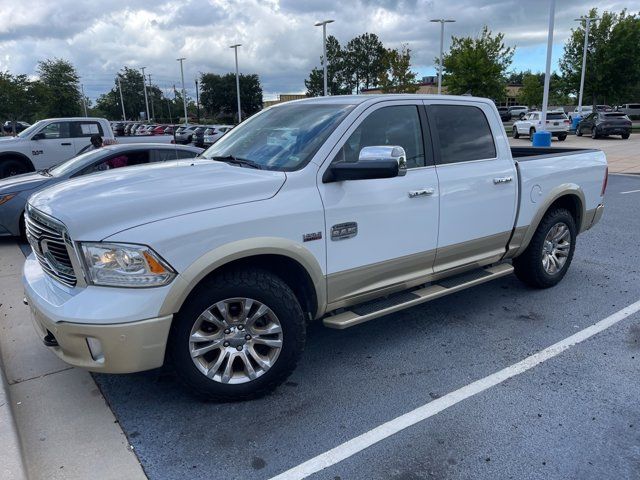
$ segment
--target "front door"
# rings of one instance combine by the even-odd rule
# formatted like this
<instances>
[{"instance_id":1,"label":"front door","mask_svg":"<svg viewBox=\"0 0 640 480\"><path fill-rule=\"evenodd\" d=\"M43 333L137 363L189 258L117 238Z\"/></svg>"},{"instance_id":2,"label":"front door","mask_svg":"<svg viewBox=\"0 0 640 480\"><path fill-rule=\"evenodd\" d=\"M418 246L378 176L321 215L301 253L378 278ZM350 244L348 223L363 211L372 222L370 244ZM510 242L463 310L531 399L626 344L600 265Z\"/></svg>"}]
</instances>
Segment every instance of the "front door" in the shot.
<instances>
[{"instance_id":1,"label":"front door","mask_svg":"<svg viewBox=\"0 0 640 480\"><path fill-rule=\"evenodd\" d=\"M489 105L478 106L449 101L445 105L435 102L428 102L427 110L433 138L440 189L440 218L438 247L434 268L435 273L456 268L487 264L499 260L503 255L515 221L517 198L517 172L510 154L502 125L496 126L496 135L501 135L497 143L488 120L496 115ZM493 118L495 125L499 119Z\"/></svg>"},{"instance_id":2,"label":"front door","mask_svg":"<svg viewBox=\"0 0 640 480\"><path fill-rule=\"evenodd\" d=\"M325 235L327 247L327 286L330 308L348 305L382 293L421 283L431 274L438 234L438 184L430 142L426 142L423 133L426 117L419 101L393 101L374 105L358 118L331 153L332 162L356 162L361 149L367 146L402 146L406 150L408 172L405 176L385 179L357 180L323 183L322 176L328 165L319 171L318 184L325 210Z\"/></svg>"},{"instance_id":3,"label":"front door","mask_svg":"<svg viewBox=\"0 0 640 480\"><path fill-rule=\"evenodd\" d=\"M34 134L40 137L38 140L31 140L31 157L33 165L37 169L47 168L60 163L74 157L76 152L71 130L71 126L70 122L61 121L49 123Z\"/></svg>"}]
</instances>

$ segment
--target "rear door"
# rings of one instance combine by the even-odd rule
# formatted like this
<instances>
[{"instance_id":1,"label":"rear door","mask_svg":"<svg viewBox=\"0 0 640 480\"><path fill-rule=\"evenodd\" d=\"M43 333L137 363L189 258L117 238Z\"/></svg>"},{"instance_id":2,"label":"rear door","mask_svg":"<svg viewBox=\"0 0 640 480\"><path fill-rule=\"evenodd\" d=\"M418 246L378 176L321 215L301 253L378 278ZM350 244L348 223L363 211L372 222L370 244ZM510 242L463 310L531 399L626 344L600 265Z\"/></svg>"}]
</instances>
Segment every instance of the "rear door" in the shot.
<instances>
[{"instance_id":1,"label":"rear door","mask_svg":"<svg viewBox=\"0 0 640 480\"><path fill-rule=\"evenodd\" d=\"M503 128L496 127L492 133L489 118L498 123L493 110L488 104L474 104L463 102L451 102L425 101L434 145L437 176L439 180L440 204L438 245L434 266L435 273L472 264L487 264L500 259L503 255L515 221L517 198L517 175Z\"/></svg>"},{"instance_id":2,"label":"rear door","mask_svg":"<svg viewBox=\"0 0 640 480\"><path fill-rule=\"evenodd\" d=\"M31 159L36 169L46 168L62 162L75 156L76 152L71 132L71 123L67 121L60 121L58 122L52 122L41 128L35 135L41 135L42 138L35 140L31 140L31 149L30 153Z\"/></svg>"}]
</instances>

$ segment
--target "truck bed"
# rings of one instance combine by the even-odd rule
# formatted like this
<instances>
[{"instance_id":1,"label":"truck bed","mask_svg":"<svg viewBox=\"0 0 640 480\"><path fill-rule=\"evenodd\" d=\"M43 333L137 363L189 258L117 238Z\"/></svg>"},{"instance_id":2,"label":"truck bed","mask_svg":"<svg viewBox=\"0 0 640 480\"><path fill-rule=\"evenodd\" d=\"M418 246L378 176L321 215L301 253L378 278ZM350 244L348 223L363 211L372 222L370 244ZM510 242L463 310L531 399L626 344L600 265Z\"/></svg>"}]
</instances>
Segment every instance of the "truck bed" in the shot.
<instances>
[{"instance_id":1,"label":"truck bed","mask_svg":"<svg viewBox=\"0 0 640 480\"><path fill-rule=\"evenodd\" d=\"M577 148L540 147L519 147L521 146L513 147L512 145L511 149L512 157L518 162L537 159L556 157L579 154L590 152L596 152L599 151L595 149Z\"/></svg>"}]
</instances>

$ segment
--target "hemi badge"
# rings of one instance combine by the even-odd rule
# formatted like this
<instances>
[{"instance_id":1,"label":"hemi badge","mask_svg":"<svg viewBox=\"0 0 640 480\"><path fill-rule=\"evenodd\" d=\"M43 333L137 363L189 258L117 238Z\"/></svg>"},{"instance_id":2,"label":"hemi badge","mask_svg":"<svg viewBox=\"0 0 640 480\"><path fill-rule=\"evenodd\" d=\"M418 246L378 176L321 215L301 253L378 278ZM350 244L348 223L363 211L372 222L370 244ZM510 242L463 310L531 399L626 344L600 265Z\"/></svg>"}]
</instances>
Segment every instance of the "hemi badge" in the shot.
<instances>
[{"instance_id":1,"label":"hemi badge","mask_svg":"<svg viewBox=\"0 0 640 480\"><path fill-rule=\"evenodd\" d=\"M320 230L319 232L309 233L303 234L303 242L307 242L322 239L322 233Z\"/></svg>"}]
</instances>

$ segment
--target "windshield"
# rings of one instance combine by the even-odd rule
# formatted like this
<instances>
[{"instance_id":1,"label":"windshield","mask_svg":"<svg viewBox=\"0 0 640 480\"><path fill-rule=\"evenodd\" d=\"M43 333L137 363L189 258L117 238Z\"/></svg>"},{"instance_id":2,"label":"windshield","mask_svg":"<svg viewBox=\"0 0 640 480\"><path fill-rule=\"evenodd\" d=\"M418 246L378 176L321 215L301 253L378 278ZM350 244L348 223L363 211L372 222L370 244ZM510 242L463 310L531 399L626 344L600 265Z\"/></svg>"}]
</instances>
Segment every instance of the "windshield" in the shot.
<instances>
[{"instance_id":1,"label":"windshield","mask_svg":"<svg viewBox=\"0 0 640 480\"><path fill-rule=\"evenodd\" d=\"M352 109L353 105L336 104L332 105L314 104L290 104L270 108L258 114L227 133L211 147L201 155L205 158L224 157L230 156L251 161L264 169L286 171L298 170L306 165L322 144L340 122Z\"/></svg>"},{"instance_id":2,"label":"windshield","mask_svg":"<svg viewBox=\"0 0 640 480\"><path fill-rule=\"evenodd\" d=\"M21 132L17 134L18 137L23 138L27 137L34 133L42 127L45 122L42 120L37 122Z\"/></svg>"},{"instance_id":3,"label":"windshield","mask_svg":"<svg viewBox=\"0 0 640 480\"><path fill-rule=\"evenodd\" d=\"M547 115L547 119L552 120L565 119L566 117L564 113L548 113Z\"/></svg>"},{"instance_id":4,"label":"windshield","mask_svg":"<svg viewBox=\"0 0 640 480\"><path fill-rule=\"evenodd\" d=\"M92 150L86 153L79 155L56 166L46 171L53 176L56 177L62 176L82 168L97 160L102 156L103 156L110 151L102 149L95 150Z\"/></svg>"}]
</instances>

